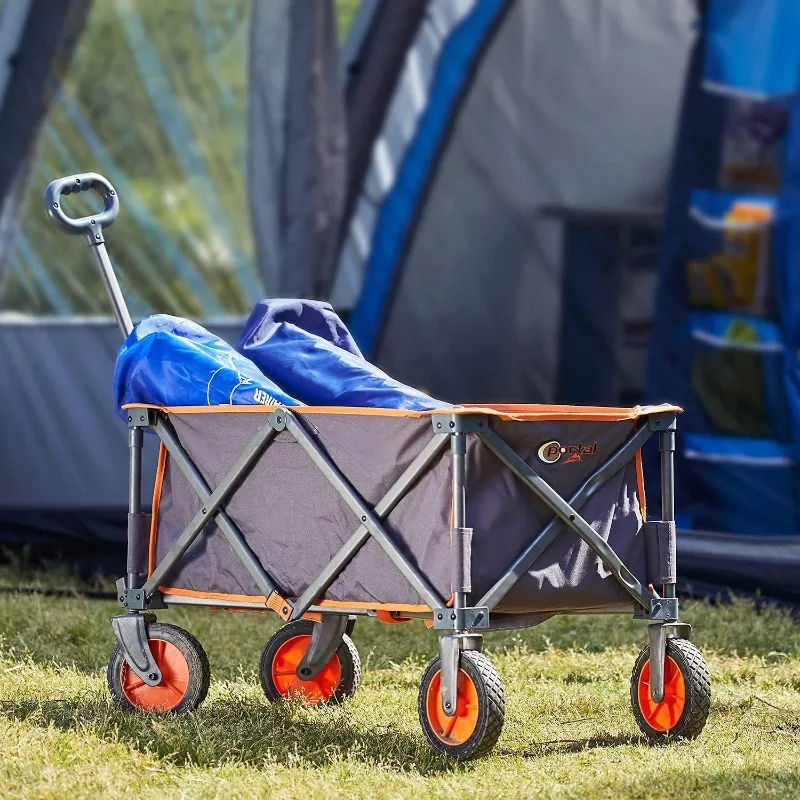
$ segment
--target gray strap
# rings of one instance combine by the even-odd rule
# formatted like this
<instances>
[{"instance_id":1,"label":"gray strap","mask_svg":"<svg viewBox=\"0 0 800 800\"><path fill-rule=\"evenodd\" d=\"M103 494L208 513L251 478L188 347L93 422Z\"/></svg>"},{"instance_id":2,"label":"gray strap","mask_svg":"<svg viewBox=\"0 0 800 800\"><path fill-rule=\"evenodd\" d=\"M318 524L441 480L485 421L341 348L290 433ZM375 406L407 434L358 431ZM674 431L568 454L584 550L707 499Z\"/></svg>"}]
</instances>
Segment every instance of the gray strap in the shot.
<instances>
[{"instance_id":1,"label":"gray strap","mask_svg":"<svg viewBox=\"0 0 800 800\"><path fill-rule=\"evenodd\" d=\"M132 573L146 574L148 570L149 539L151 520L151 515L147 513L129 514L127 525L128 538L127 565L127 572Z\"/></svg>"},{"instance_id":2,"label":"gray strap","mask_svg":"<svg viewBox=\"0 0 800 800\"><path fill-rule=\"evenodd\" d=\"M653 584L676 583L676 527L674 521L653 521L644 523L644 531L647 566L648 581Z\"/></svg>"},{"instance_id":3,"label":"gray strap","mask_svg":"<svg viewBox=\"0 0 800 800\"><path fill-rule=\"evenodd\" d=\"M471 592L471 541L473 532L472 528L453 528L451 532L451 554L452 572L451 579L453 592Z\"/></svg>"}]
</instances>

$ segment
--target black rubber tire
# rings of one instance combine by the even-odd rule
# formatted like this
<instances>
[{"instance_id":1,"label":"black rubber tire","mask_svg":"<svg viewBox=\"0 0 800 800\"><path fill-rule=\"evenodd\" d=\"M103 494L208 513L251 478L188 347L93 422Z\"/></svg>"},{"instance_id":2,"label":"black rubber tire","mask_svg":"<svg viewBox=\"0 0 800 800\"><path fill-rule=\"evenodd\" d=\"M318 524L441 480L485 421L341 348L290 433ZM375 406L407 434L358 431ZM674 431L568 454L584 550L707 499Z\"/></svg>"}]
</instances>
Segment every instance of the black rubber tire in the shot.
<instances>
[{"instance_id":1,"label":"black rubber tire","mask_svg":"<svg viewBox=\"0 0 800 800\"><path fill-rule=\"evenodd\" d=\"M462 651L460 657L460 669L466 672L476 688L478 697L478 721L474 731L467 740L457 745L448 744L438 737L432 728L427 711L427 697L429 685L441 668L440 660L438 656L431 661L425 671L420 687L418 698L418 711L421 727L427 740L435 751L460 761L477 758L487 755L494 747L502 732L505 713L505 700L503 683L498 672L492 663L483 653L476 651Z\"/></svg>"},{"instance_id":2,"label":"black rubber tire","mask_svg":"<svg viewBox=\"0 0 800 800\"><path fill-rule=\"evenodd\" d=\"M261 655L259 667L259 677L264 694L270 702L283 702L287 699L274 684L272 676L272 662L279 648L288 640L300 635L311 635L316 622L300 619L282 626L268 641ZM324 702L328 704L342 703L353 695L359 686L361 678L361 665L359 653L351 638L345 634L333 658L338 657L341 669L341 677L338 685L330 699Z\"/></svg>"},{"instance_id":3,"label":"black rubber tire","mask_svg":"<svg viewBox=\"0 0 800 800\"><path fill-rule=\"evenodd\" d=\"M630 693L632 712L639 728L649 741L656 743L669 739L694 739L701 733L705 725L710 711L711 691L709 668L698 650L690 641L683 639L668 639L666 645L666 654L675 661L683 677L685 688L685 701L683 711L674 726L667 731L658 730L650 726L641 709L638 697L638 688L640 675L650 657L650 646L646 646L640 653L635 664L631 678Z\"/></svg>"},{"instance_id":4,"label":"black rubber tire","mask_svg":"<svg viewBox=\"0 0 800 800\"><path fill-rule=\"evenodd\" d=\"M210 667L206 654L199 642L187 631L177 626L160 623L148 624L148 639L169 642L177 648L186 660L189 676L186 690L178 705L169 710L148 710L147 713L164 713L181 714L193 711L205 700L210 684ZM120 709L128 712L139 711L144 713L143 709L131 702L123 690L124 671L131 669L125 661L121 646L117 644L108 663L107 680L111 695Z\"/></svg>"}]
</instances>

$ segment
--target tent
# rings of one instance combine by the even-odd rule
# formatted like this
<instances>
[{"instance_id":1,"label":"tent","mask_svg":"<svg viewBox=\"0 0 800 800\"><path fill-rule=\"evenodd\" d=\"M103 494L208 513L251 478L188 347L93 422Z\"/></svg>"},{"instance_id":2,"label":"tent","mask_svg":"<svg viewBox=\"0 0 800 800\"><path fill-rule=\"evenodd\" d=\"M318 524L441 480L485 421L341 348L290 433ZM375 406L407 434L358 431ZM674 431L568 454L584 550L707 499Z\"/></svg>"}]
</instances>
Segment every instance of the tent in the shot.
<instances>
[{"instance_id":1,"label":"tent","mask_svg":"<svg viewBox=\"0 0 800 800\"><path fill-rule=\"evenodd\" d=\"M0 406L4 420L0 443L0 546L29 547L38 557L59 558L113 572L123 569L127 491L127 433L112 408L112 371L120 340L91 257L82 241L69 239L51 225L41 209L44 186L56 176L90 169L110 176L122 198L122 215L108 235L109 247L134 316L162 310L198 319L229 341L236 341L248 310L263 291L251 252L244 163L247 121L247 49L251 3L195 3L190 16L178 8L150 2L92 3L88 0L3 0L0 4L0 250ZM145 447L146 480L155 474L156 448Z\"/></svg>"},{"instance_id":2,"label":"tent","mask_svg":"<svg viewBox=\"0 0 800 800\"><path fill-rule=\"evenodd\" d=\"M193 16L171 10L171 25L195 26L179 40L205 80L185 79L143 0L98 4L70 1L74 32L54 19L61 43L36 61L41 88L63 71L66 83L51 110L33 109L20 162L32 164L27 185L38 190L32 143L36 129L71 168L97 169L117 184L130 217L111 232L110 245L134 294L134 314L163 309L197 318L225 316L222 333L235 336L239 315L261 294L328 298L347 320L364 353L393 375L445 400L629 404L645 399L675 400L687 407L680 465L689 477L679 498L685 529L679 538L680 572L694 581L797 597L787 567L800 545L797 519L775 512L786 526L762 526L751 512L747 528L731 526L725 474L695 491L697 471L686 457L701 437L713 436L696 392L684 261L713 255L677 249L695 189L709 190L725 142L704 121L727 102L719 92L764 59L753 47L730 67L730 23L747 10L786 3L711 0L700 25L695 0L554 0L361 0L340 46L336 22L346 4L320 0L194 4ZM47 483L23 477L0 496L0 520L6 538L31 519L26 537L35 542L46 524L31 511L52 510L57 532L91 544L91 536L119 537L124 503L124 432L113 427L107 401L114 336L99 323L26 319L0 325L0 352L7 371L0 407L27 408L11 447L0 445L0 471L7 475L21 451L28 453L33 474L49 468ZM62 274L30 251L50 233L27 234L29 206L22 206L22 237L0 236L0 262L15 267L5 281L4 307L69 314L102 309L102 295L89 292L89 272L80 272L82 292L65 295ZM115 75L135 83L117 103L117 123L105 137L96 133L102 114L70 79L81 67L86 40L101 35L121 42L126 62ZM776 81L765 94L792 94L795 77L791 42L779 48L785 61L751 74ZM75 351L58 326L105 346L89 371L74 371ZM169 177L169 191L154 197L125 155L139 147L151 171ZM788 442L781 442L782 480L771 487L784 509L798 486ZM79 440L99 474L85 474L79 501L69 489L77 479L70 456ZM61 419L74 419L77 409L110 420L87 441ZM7 230L13 233L21 176L13 188L0 182ZM36 2L4 1L0 26L17 4L29 25L37 24ZM782 387L792 370L779 368L767 406L789 405ZM57 374L57 409L40 398L40 382ZM748 27L751 43L777 34L764 19ZM739 325L746 355L764 326ZM707 376L704 397L726 398L718 382ZM149 125L163 140L159 146L135 134ZM176 232L162 222L178 209L185 218ZM0 120L12 97L13 77L0 99ZM141 95L143 101L133 125L129 105ZM47 453L35 447L47 432ZM71 68L63 64L77 42ZM35 359L39 376L26 374ZM50 336L38 351L32 342Z\"/></svg>"}]
</instances>

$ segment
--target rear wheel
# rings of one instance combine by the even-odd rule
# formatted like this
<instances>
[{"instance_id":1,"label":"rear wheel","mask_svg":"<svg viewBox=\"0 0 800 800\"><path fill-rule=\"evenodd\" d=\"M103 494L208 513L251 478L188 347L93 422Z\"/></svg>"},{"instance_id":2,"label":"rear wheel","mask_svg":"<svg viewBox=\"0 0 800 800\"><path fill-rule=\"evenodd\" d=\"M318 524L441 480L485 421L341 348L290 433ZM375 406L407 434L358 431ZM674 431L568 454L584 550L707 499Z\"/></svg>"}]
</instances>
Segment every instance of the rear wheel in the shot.
<instances>
[{"instance_id":1,"label":"rear wheel","mask_svg":"<svg viewBox=\"0 0 800 800\"><path fill-rule=\"evenodd\" d=\"M268 641L262 653L259 672L262 688L267 698L274 702L296 697L311 705L341 702L354 694L360 682L361 668L359 654L353 641L345 634L337 650L319 673L308 681L298 678L296 671L309 646L315 623L308 620L298 620L282 626Z\"/></svg>"},{"instance_id":2,"label":"rear wheel","mask_svg":"<svg viewBox=\"0 0 800 800\"><path fill-rule=\"evenodd\" d=\"M109 661L107 672L107 679L110 692L121 709L128 711L141 711L163 713L185 713L195 710L205 698L210 684L210 668L204 649L193 636L181 628L168 624L154 623L148 626L148 638L150 649L162 675L162 681L156 686L149 686L132 670L125 659L120 644L116 646Z\"/></svg>"},{"instance_id":3,"label":"rear wheel","mask_svg":"<svg viewBox=\"0 0 800 800\"><path fill-rule=\"evenodd\" d=\"M419 718L425 737L436 751L459 760L463 760L480 757L489 753L499 739L504 722L505 704L503 685L497 670L485 655L476 651L461 651L457 685L456 710L453 716L446 715L442 707L441 670L441 660L437 656L428 666L422 680L418 701Z\"/></svg>"},{"instance_id":4,"label":"rear wheel","mask_svg":"<svg viewBox=\"0 0 800 800\"><path fill-rule=\"evenodd\" d=\"M709 670L701 654L691 642L681 639L667 639L664 677L664 695L662 701L655 703L650 696L650 648L646 645L637 659L631 678L631 702L633 714L642 733L654 743L670 737L688 739L697 737L704 728L709 714L711 694Z\"/></svg>"}]
</instances>

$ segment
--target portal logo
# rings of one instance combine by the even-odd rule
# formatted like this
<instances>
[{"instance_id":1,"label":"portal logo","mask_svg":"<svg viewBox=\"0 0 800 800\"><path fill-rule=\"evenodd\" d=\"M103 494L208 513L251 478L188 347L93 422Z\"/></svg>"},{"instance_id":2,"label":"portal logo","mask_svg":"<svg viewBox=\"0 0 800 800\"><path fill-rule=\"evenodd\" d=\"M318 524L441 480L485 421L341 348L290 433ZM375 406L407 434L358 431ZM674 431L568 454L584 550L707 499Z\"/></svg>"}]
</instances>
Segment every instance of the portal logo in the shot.
<instances>
[{"instance_id":1,"label":"portal logo","mask_svg":"<svg viewBox=\"0 0 800 800\"><path fill-rule=\"evenodd\" d=\"M554 464L558 462L565 456L564 464L574 463L581 461L584 456L596 455L597 446L596 442L590 445L582 443L567 445L563 445L556 441L550 441L541 445L537 452L539 459L546 464Z\"/></svg>"}]
</instances>

